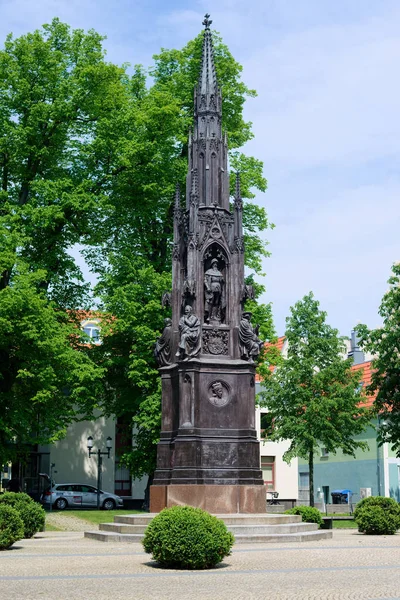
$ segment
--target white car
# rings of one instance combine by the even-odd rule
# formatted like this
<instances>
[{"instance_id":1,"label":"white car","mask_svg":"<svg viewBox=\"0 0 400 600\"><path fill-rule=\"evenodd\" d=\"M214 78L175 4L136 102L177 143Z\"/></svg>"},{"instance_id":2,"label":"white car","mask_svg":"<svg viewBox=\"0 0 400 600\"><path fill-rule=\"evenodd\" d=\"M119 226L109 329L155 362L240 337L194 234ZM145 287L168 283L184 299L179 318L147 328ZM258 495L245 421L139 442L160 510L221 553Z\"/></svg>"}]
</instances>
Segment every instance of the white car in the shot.
<instances>
[{"instance_id":1,"label":"white car","mask_svg":"<svg viewBox=\"0 0 400 600\"><path fill-rule=\"evenodd\" d=\"M89 485L77 483L59 483L47 488L41 496L40 501L44 506L49 505L59 510L63 510L67 508L77 508L81 507L90 508L97 508L97 488ZM123 499L116 495L106 492L100 490L99 507L107 510L111 510L117 508L123 508Z\"/></svg>"}]
</instances>

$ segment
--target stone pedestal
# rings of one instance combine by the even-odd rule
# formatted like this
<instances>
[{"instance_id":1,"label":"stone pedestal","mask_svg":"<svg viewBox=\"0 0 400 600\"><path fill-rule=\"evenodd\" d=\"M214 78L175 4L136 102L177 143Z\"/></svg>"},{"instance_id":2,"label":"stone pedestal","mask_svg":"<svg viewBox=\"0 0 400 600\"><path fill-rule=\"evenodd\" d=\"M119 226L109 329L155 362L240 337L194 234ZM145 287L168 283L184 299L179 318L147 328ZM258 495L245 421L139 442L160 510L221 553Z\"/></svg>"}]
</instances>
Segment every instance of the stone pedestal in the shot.
<instances>
[{"instance_id":1,"label":"stone pedestal","mask_svg":"<svg viewBox=\"0 0 400 600\"><path fill-rule=\"evenodd\" d=\"M264 486L256 485L205 485L188 484L172 485L152 485L150 491L150 513L160 512L164 508L179 505L188 505L199 508L213 514L247 513L251 514L262 513L266 512L266 499Z\"/></svg>"}]
</instances>

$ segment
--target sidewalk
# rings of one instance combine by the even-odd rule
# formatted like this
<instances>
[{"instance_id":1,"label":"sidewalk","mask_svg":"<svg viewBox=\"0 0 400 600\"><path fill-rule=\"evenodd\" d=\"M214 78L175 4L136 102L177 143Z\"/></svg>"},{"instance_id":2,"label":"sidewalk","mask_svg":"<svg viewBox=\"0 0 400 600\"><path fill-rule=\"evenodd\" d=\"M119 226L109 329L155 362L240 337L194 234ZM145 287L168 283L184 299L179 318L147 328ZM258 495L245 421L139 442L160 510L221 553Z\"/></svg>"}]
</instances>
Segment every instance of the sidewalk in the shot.
<instances>
[{"instance_id":1,"label":"sidewalk","mask_svg":"<svg viewBox=\"0 0 400 600\"><path fill-rule=\"evenodd\" d=\"M174 571L157 568L139 544L105 544L86 539L81 532L46 532L38 534L34 539L18 541L10 551L0 553L0 597L9 600L71 600L75 598L94 598L98 600L189 600L193 599L216 600L262 599L275 600L300 599L314 600L335 599L346 600L400 599L400 534L393 536L364 536L353 530L334 530L333 540L298 544L241 545L235 548L219 567L209 571Z\"/></svg>"}]
</instances>

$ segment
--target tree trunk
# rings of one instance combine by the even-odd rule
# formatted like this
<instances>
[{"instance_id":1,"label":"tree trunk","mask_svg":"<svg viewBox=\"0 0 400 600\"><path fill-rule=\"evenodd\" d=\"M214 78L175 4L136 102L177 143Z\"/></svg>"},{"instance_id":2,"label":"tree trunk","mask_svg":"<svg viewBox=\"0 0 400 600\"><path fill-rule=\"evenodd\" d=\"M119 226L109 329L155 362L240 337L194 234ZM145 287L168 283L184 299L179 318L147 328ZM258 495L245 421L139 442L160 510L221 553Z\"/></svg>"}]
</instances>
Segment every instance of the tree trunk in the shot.
<instances>
[{"instance_id":1,"label":"tree trunk","mask_svg":"<svg viewBox=\"0 0 400 600\"><path fill-rule=\"evenodd\" d=\"M309 505L314 508L314 472L313 455L313 451L312 449L309 453L308 463L309 469Z\"/></svg>"},{"instance_id":2,"label":"tree trunk","mask_svg":"<svg viewBox=\"0 0 400 600\"><path fill-rule=\"evenodd\" d=\"M149 512L150 508L150 488L153 482L154 474L155 473L151 473L148 477L148 480L147 485L145 490L143 508L145 511Z\"/></svg>"}]
</instances>

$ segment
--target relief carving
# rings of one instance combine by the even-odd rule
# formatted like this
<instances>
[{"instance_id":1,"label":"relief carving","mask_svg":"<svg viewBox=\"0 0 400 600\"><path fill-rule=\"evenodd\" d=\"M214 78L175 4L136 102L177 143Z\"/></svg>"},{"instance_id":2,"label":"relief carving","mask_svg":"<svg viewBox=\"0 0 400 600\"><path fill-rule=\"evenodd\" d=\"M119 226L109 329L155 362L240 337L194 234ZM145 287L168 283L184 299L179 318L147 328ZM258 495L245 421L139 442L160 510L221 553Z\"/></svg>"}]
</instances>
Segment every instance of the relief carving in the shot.
<instances>
[{"instance_id":1,"label":"relief carving","mask_svg":"<svg viewBox=\"0 0 400 600\"><path fill-rule=\"evenodd\" d=\"M230 402L231 398L230 388L227 383L223 381L217 380L210 384L208 391L210 396L208 398L210 403L217 407L221 407L225 406Z\"/></svg>"},{"instance_id":2,"label":"relief carving","mask_svg":"<svg viewBox=\"0 0 400 600\"><path fill-rule=\"evenodd\" d=\"M205 354L220 355L228 355L228 332L215 329L212 330L208 329L203 331L203 351Z\"/></svg>"}]
</instances>

